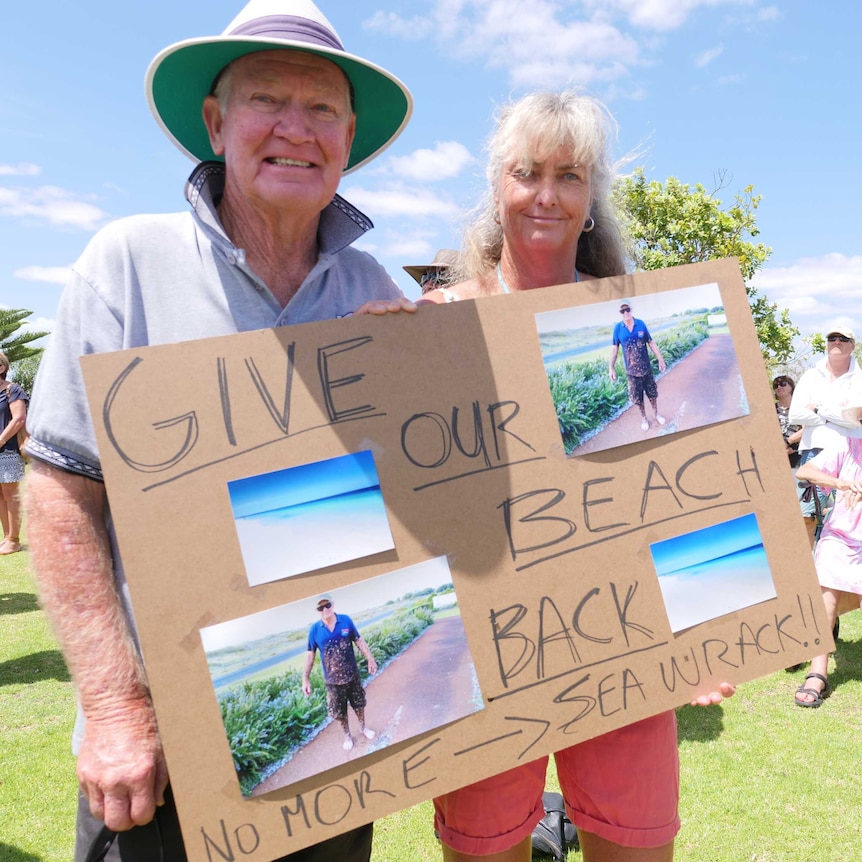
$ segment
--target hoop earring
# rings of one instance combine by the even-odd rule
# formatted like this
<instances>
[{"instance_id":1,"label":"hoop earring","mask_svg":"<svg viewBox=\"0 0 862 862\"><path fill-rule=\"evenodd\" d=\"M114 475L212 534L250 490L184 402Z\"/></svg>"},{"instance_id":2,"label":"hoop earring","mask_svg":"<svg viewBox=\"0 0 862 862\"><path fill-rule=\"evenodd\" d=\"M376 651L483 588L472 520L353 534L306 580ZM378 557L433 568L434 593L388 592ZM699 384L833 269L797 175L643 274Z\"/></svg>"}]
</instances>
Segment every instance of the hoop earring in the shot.
<instances>
[{"instance_id":1,"label":"hoop earring","mask_svg":"<svg viewBox=\"0 0 862 862\"><path fill-rule=\"evenodd\" d=\"M591 215L584 224L582 232L587 233L591 232L595 226L595 221Z\"/></svg>"}]
</instances>

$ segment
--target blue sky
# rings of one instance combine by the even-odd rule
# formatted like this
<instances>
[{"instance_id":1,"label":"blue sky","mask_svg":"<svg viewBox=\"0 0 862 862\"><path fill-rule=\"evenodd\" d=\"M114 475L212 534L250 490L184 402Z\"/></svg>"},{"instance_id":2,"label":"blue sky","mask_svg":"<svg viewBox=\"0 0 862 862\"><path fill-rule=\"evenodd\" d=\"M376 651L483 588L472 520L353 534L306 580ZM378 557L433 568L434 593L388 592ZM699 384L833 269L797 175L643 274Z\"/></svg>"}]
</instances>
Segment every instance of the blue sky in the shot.
<instances>
[{"instance_id":1,"label":"blue sky","mask_svg":"<svg viewBox=\"0 0 862 862\"><path fill-rule=\"evenodd\" d=\"M475 203L482 187L483 147L496 106L531 89L579 85L606 102L619 122L616 155L639 154L628 166L642 165L650 179L676 178L714 188L722 174L727 187L718 194L726 202L749 183L764 197L757 215L763 241L775 251L754 284L789 311L805 335L840 319L862 332L860 224L859 107L861 5L845 0L824 4L754 0L383 0L319 0L348 50L377 62L401 78L413 92L416 110L406 130L388 151L343 181L339 191L370 216L377 226L359 246L377 256L408 295L418 296L418 286L400 267L428 262L439 247L457 247L464 212ZM93 0L80 4L48 0L44 3L6 4L0 54L0 306L32 309L34 325L50 329L65 274L91 235L109 220L140 212L167 212L185 209L182 187L192 165L158 130L143 96L143 76L152 57L173 41L221 32L243 5L235 0L152 1L142 5Z\"/></svg>"},{"instance_id":2,"label":"blue sky","mask_svg":"<svg viewBox=\"0 0 862 862\"><path fill-rule=\"evenodd\" d=\"M369 450L357 453L346 455L229 482L228 487L235 518L242 518L285 507L299 505L361 490L380 487L373 455Z\"/></svg>"},{"instance_id":3,"label":"blue sky","mask_svg":"<svg viewBox=\"0 0 862 862\"><path fill-rule=\"evenodd\" d=\"M755 515L749 514L744 516L650 545L654 563L659 576L717 559L747 549L762 545L762 541Z\"/></svg>"}]
</instances>

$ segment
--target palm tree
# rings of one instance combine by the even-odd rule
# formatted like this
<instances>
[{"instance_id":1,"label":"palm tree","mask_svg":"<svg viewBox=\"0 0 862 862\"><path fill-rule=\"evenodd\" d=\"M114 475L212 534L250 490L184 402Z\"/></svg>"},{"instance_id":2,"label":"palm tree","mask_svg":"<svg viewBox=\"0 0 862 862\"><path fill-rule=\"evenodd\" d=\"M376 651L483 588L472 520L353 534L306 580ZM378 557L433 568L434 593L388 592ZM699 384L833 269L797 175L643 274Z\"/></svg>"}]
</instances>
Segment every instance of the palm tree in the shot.
<instances>
[{"instance_id":1,"label":"palm tree","mask_svg":"<svg viewBox=\"0 0 862 862\"><path fill-rule=\"evenodd\" d=\"M48 332L29 329L19 332L26 320L33 312L25 309L10 309L0 308L0 348L8 357L10 364L10 376L28 392L32 392L32 385L44 347L31 346L31 343L49 334Z\"/></svg>"}]
</instances>

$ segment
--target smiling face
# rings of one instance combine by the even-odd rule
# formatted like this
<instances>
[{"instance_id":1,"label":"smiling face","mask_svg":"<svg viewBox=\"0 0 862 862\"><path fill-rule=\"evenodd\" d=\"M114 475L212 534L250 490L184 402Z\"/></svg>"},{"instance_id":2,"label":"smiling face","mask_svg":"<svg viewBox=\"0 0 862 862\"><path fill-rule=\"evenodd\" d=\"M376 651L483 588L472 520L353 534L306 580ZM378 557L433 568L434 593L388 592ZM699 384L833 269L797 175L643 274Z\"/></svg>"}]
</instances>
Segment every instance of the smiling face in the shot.
<instances>
[{"instance_id":1,"label":"smiling face","mask_svg":"<svg viewBox=\"0 0 862 862\"><path fill-rule=\"evenodd\" d=\"M328 625L330 625L335 616L334 605L330 600L319 602L317 608L321 620Z\"/></svg>"},{"instance_id":2,"label":"smiling face","mask_svg":"<svg viewBox=\"0 0 862 862\"><path fill-rule=\"evenodd\" d=\"M578 240L589 215L592 192L590 167L576 163L569 147L561 146L541 160L535 159L526 164L520 160L503 165L496 201L505 242L513 254L528 257L550 253L576 254Z\"/></svg>"},{"instance_id":3,"label":"smiling face","mask_svg":"<svg viewBox=\"0 0 862 862\"><path fill-rule=\"evenodd\" d=\"M346 76L334 63L312 54L291 50L274 50L249 54L233 62L226 72L228 78L219 89L219 97L208 95L202 110L214 153L224 156L227 170L226 200L240 195L248 205L262 212L286 209L315 217L331 202L348 159L355 128Z\"/></svg>"}]
</instances>

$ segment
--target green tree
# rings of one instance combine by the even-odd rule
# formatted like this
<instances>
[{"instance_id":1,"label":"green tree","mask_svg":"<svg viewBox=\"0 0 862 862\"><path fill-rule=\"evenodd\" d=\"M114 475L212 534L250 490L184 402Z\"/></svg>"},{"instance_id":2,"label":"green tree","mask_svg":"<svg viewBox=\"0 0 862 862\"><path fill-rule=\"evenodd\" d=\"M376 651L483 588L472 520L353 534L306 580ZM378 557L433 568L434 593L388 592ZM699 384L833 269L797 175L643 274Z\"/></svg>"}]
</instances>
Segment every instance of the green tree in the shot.
<instances>
[{"instance_id":1,"label":"green tree","mask_svg":"<svg viewBox=\"0 0 862 862\"><path fill-rule=\"evenodd\" d=\"M32 392L32 386L44 348L31 343L46 336L48 332L29 329L19 332L27 322L26 318L34 312L24 309L8 309L0 308L0 348L8 357L10 364L10 377L22 386L28 393Z\"/></svg>"},{"instance_id":2,"label":"green tree","mask_svg":"<svg viewBox=\"0 0 862 862\"><path fill-rule=\"evenodd\" d=\"M723 187L725 177L720 175L717 189L712 193L699 184L692 187L671 176L665 183L647 180L643 169L637 169L633 174L618 181L615 190L615 199L633 243L633 252L637 269L649 270L734 256L739 262L763 355L769 367L785 362L794 354L793 339L800 331L792 324L787 311L770 302L750 285L750 280L771 254L771 248L754 240L759 234L755 214L761 199L750 185L734 196L733 204L724 207L715 194Z\"/></svg>"}]
</instances>

